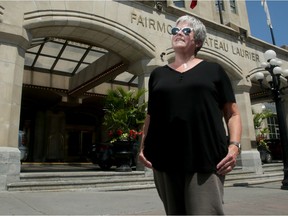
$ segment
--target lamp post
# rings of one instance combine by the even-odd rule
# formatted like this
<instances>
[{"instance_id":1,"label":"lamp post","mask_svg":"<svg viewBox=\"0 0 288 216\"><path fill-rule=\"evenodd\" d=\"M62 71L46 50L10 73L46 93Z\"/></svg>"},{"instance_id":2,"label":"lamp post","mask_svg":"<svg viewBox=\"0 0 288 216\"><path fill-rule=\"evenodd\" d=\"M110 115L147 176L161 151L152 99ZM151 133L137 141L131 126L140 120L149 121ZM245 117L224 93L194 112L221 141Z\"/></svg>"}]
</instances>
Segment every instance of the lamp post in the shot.
<instances>
[{"instance_id":1,"label":"lamp post","mask_svg":"<svg viewBox=\"0 0 288 216\"><path fill-rule=\"evenodd\" d=\"M262 62L261 65L264 69L270 73L266 76L266 80L269 84L270 87L268 88L272 93L273 101L275 102L278 122L279 126L280 137L283 155L284 175L284 180L283 178L281 189L288 190L288 144L287 129L282 102L282 97L284 89L288 88L288 85L284 86L281 85L281 80L286 78L286 82L288 82L288 69L282 70L281 66L282 62L276 58L276 53L272 50L268 50L264 53L264 57L267 62ZM259 82L262 89L263 87L262 82L265 76L262 72L258 72L254 75Z\"/></svg>"}]
</instances>

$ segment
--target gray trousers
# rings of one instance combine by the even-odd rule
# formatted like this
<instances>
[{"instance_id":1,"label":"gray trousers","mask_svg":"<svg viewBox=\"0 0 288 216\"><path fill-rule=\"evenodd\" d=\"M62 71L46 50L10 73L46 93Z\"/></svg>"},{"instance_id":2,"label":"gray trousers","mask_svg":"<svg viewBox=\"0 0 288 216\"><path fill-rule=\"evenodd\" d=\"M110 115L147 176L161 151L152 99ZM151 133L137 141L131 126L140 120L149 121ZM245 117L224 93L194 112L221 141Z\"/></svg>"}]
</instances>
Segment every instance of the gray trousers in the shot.
<instances>
[{"instance_id":1,"label":"gray trousers","mask_svg":"<svg viewBox=\"0 0 288 216\"><path fill-rule=\"evenodd\" d=\"M196 173L192 174L178 173L173 173L161 172L154 169L154 179L157 190L160 197L164 205L165 211L167 215L224 215L223 204L223 200L224 176L219 176L213 173Z\"/></svg>"}]
</instances>

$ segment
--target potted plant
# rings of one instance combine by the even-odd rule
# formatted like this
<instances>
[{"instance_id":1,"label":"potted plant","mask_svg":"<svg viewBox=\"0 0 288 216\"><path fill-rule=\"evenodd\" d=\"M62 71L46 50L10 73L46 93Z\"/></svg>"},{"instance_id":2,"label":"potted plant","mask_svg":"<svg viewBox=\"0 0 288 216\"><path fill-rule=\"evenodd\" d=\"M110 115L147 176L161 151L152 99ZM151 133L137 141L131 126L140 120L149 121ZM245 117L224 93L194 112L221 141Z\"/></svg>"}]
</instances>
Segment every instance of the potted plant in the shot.
<instances>
[{"instance_id":1,"label":"potted plant","mask_svg":"<svg viewBox=\"0 0 288 216\"><path fill-rule=\"evenodd\" d=\"M105 112L103 125L106 126L106 129L108 137L108 142L113 145L113 149L115 153L116 158L122 159L122 161L133 158L133 148L135 150L135 145L137 146L136 151L138 151L139 138L141 137L142 133L142 126L145 120L147 103L145 102L140 102L143 98L146 91L145 89L133 90L126 90L121 87L114 89L109 89L105 101L104 108ZM119 171L130 171L131 169L129 162L128 164L122 164L118 170Z\"/></svg>"}]
</instances>

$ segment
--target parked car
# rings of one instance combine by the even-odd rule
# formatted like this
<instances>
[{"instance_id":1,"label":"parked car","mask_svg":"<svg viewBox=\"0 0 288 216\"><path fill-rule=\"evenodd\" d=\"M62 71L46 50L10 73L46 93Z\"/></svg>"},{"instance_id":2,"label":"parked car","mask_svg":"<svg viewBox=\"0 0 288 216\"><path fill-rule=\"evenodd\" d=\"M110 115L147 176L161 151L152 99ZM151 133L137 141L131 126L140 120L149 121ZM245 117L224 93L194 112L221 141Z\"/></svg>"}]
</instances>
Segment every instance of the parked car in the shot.
<instances>
[{"instance_id":1,"label":"parked car","mask_svg":"<svg viewBox=\"0 0 288 216\"><path fill-rule=\"evenodd\" d=\"M113 166L119 167L121 165L115 156L115 146L112 145L114 144L108 143L100 143L92 145L91 151L89 153L89 157L92 163L94 164L98 164L101 169L104 170L108 170ZM131 151L131 155L129 163L130 168L131 167L136 166L137 160L138 148L138 144L136 143L132 146Z\"/></svg>"},{"instance_id":2,"label":"parked car","mask_svg":"<svg viewBox=\"0 0 288 216\"><path fill-rule=\"evenodd\" d=\"M266 141L270 151L271 151L273 160L283 160L283 155L282 148L281 144L280 139L267 139L269 140L264 140Z\"/></svg>"},{"instance_id":3,"label":"parked car","mask_svg":"<svg viewBox=\"0 0 288 216\"><path fill-rule=\"evenodd\" d=\"M271 163L272 161L272 154L270 150L268 150L270 149L263 146L258 146L257 149L258 150L260 154L260 158L263 164L264 163Z\"/></svg>"},{"instance_id":4,"label":"parked car","mask_svg":"<svg viewBox=\"0 0 288 216\"><path fill-rule=\"evenodd\" d=\"M18 148L20 151L20 160L21 162L26 160L28 156L27 140L26 135L24 131L19 130L18 135Z\"/></svg>"},{"instance_id":5,"label":"parked car","mask_svg":"<svg viewBox=\"0 0 288 216\"><path fill-rule=\"evenodd\" d=\"M262 146L258 146L258 148L257 148L260 153L260 157L262 162L265 163L271 163L273 159L274 160L281 160L283 159L281 142L280 143L280 139L268 139L264 140L266 143L268 148Z\"/></svg>"}]
</instances>

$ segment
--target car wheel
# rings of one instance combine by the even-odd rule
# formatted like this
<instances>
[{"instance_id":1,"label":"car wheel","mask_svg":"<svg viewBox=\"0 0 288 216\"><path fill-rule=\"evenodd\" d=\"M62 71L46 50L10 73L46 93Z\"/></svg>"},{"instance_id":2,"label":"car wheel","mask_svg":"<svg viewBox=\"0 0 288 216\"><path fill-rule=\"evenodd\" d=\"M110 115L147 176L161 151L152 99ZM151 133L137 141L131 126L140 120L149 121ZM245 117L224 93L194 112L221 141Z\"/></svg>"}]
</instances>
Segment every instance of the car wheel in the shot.
<instances>
[{"instance_id":1,"label":"car wheel","mask_svg":"<svg viewBox=\"0 0 288 216\"><path fill-rule=\"evenodd\" d=\"M266 162L266 152L264 151L260 151L260 156L261 162L264 162L262 163Z\"/></svg>"},{"instance_id":2,"label":"car wheel","mask_svg":"<svg viewBox=\"0 0 288 216\"><path fill-rule=\"evenodd\" d=\"M97 159L93 158L89 158L92 163L94 164L98 164L98 163Z\"/></svg>"},{"instance_id":3,"label":"car wheel","mask_svg":"<svg viewBox=\"0 0 288 216\"><path fill-rule=\"evenodd\" d=\"M110 169L112 166L113 165L109 162L104 163L106 162L99 162L98 164L100 168L104 171L106 171L110 170Z\"/></svg>"}]
</instances>

